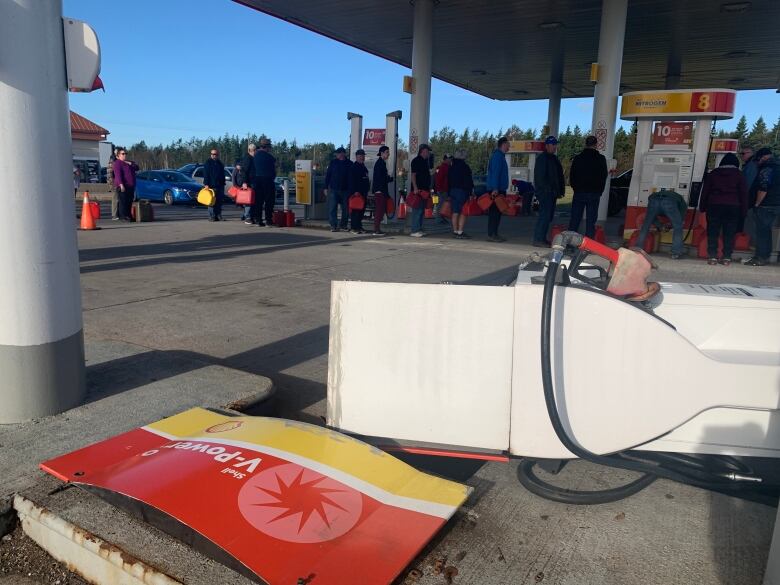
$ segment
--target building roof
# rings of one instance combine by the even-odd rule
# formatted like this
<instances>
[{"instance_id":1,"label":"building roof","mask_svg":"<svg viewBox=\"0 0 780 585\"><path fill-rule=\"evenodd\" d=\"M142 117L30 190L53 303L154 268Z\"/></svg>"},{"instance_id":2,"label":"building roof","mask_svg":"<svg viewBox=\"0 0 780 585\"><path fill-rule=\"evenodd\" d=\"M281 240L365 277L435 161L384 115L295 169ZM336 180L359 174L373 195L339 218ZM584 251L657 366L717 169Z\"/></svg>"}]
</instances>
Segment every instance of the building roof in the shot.
<instances>
[{"instance_id":1,"label":"building roof","mask_svg":"<svg viewBox=\"0 0 780 585\"><path fill-rule=\"evenodd\" d=\"M109 133L109 131L84 117L70 110L71 135L73 139L92 140L99 141L104 140Z\"/></svg>"},{"instance_id":2,"label":"building roof","mask_svg":"<svg viewBox=\"0 0 780 585\"><path fill-rule=\"evenodd\" d=\"M557 64L562 69L563 97L588 97L594 95L589 73L591 63L597 61L602 0L437 0L434 12L433 77L501 101L548 98L551 69ZM780 16L780 2L773 0L629 0L622 75L622 91L663 90L667 69L681 72L680 89L723 87L741 90L778 88L780 45L776 38ZM233 0L247 6L410 68L411 64L414 3L407 0L386 0L380 3L357 0Z\"/></svg>"}]
</instances>

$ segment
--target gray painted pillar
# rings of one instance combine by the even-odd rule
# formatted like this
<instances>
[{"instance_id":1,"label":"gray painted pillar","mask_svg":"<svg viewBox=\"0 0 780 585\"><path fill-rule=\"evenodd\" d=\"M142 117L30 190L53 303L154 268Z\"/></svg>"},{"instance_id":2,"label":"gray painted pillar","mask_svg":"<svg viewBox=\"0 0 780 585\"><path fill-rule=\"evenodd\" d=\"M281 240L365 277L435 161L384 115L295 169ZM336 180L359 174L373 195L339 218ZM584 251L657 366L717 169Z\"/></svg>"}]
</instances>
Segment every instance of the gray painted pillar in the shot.
<instances>
[{"instance_id":1,"label":"gray painted pillar","mask_svg":"<svg viewBox=\"0 0 780 585\"><path fill-rule=\"evenodd\" d=\"M562 82L550 82L550 94L548 102L548 112L547 123L549 131L549 134L557 137L559 133L560 114L562 91Z\"/></svg>"},{"instance_id":2,"label":"gray painted pillar","mask_svg":"<svg viewBox=\"0 0 780 585\"><path fill-rule=\"evenodd\" d=\"M418 146L429 141L430 102L432 70L433 30L433 22L434 0L414 0L414 14L412 60L412 76L414 80L414 89L411 95L410 113L409 146L410 159L417 155Z\"/></svg>"},{"instance_id":3,"label":"gray painted pillar","mask_svg":"<svg viewBox=\"0 0 780 585\"><path fill-rule=\"evenodd\" d=\"M592 131L599 141L598 149L608 160L612 159L614 150L614 138L623 54L627 12L627 0L602 0L602 8L598 56L599 76L594 95L594 105ZM604 194L600 200L598 218L600 222L606 221L607 216L610 184L608 179Z\"/></svg>"},{"instance_id":4,"label":"gray painted pillar","mask_svg":"<svg viewBox=\"0 0 780 585\"><path fill-rule=\"evenodd\" d=\"M4 268L0 280L0 423L11 423L57 413L79 404L85 396L84 354L78 256L72 190L72 163L63 33L61 0L14 0L0 4L0 55L4 56L0 70L0 173L5 194L25 204L9 207L17 212L0 214L0 265ZM39 167L42 152L46 153L45 173Z\"/></svg>"}]
</instances>

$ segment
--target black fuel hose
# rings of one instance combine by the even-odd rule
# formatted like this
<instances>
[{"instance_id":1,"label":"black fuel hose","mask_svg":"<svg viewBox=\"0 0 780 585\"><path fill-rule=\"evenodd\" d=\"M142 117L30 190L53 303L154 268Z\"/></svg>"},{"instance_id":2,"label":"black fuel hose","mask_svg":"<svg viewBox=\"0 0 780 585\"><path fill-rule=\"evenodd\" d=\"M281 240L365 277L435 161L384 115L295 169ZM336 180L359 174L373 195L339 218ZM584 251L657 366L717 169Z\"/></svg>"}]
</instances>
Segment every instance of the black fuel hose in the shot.
<instances>
[{"instance_id":1,"label":"black fuel hose","mask_svg":"<svg viewBox=\"0 0 780 585\"><path fill-rule=\"evenodd\" d=\"M600 455L589 451L575 442L567 433L562 423L556 404L552 372L551 341L553 295L558 271L565 247L555 247L545 276L541 310L541 332L540 339L542 380L546 407L549 418L557 437L566 449L579 458L601 465L642 473L641 477L623 486L599 491L580 491L568 490L545 482L533 473L534 459L525 459L518 467L518 480L531 492L548 499L569 504L595 504L612 502L625 498L642 490L658 478L668 479L697 487L729 493L742 491L745 487L740 481L760 482L761 478L749 475L741 470L736 474L733 470L733 463L724 463L721 468L697 461L695 457L656 453L621 452L609 455Z\"/></svg>"}]
</instances>

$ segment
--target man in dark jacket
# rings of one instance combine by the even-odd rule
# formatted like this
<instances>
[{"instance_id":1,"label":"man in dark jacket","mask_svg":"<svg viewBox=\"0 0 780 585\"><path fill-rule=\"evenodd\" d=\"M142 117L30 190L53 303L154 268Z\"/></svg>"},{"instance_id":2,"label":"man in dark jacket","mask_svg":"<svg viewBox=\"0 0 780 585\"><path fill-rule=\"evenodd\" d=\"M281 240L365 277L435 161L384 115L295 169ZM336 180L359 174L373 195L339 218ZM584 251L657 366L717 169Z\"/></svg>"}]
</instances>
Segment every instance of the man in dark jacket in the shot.
<instances>
[{"instance_id":1,"label":"man in dark jacket","mask_svg":"<svg viewBox=\"0 0 780 585\"><path fill-rule=\"evenodd\" d=\"M547 234L554 215L557 199L563 197L565 190L565 182L562 166L556 154L558 139L554 136L548 136L545 141L545 152L538 156L536 162L534 170L534 184L535 194L540 204L539 214L535 225L533 245L539 247L549 247L551 243L547 239Z\"/></svg>"},{"instance_id":2,"label":"man in dark jacket","mask_svg":"<svg viewBox=\"0 0 780 585\"><path fill-rule=\"evenodd\" d=\"M355 154L355 159L350 168L348 187L349 197L358 196L363 198L363 209L353 209L350 213L351 226L350 232L354 234L361 234L365 233L362 226L362 220L364 213L368 192L370 185L368 169L365 165L365 151L362 149L358 149Z\"/></svg>"},{"instance_id":3,"label":"man in dark jacket","mask_svg":"<svg viewBox=\"0 0 780 585\"><path fill-rule=\"evenodd\" d=\"M753 266L764 266L771 258L772 230L775 223L780 214L780 162L773 155L771 150L765 147L758 150L755 157L758 163L758 174L752 187L756 194L754 213L756 228L756 256L744 263Z\"/></svg>"},{"instance_id":4,"label":"man in dark jacket","mask_svg":"<svg viewBox=\"0 0 780 585\"><path fill-rule=\"evenodd\" d=\"M569 231L578 231L584 211L586 216L586 224L585 235L591 238L595 237L595 225L598 213L599 202L605 188L608 172L606 159L596 148L597 140L595 136L588 136L585 141L585 149L573 158L570 173L570 184L574 190L569 227Z\"/></svg>"},{"instance_id":5,"label":"man in dark jacket","mask_svg":"<svg viewBox=\"0 0 780 585\"><path fill-rule=\"evenodd\" d=\"M247 154L241 162L242 172L242 189L254 188L254 158L256 154L256 144L250 143L247 149ZM242 218L247 225L254 225L257 221L257 194L255 194L255 199L253 205L244 205L244 211Z\"/></svg>"},{"instance_id":6,"label":"man in dark jacket","mask_svg":"<svg viewBox=\"0 0 780 585\"><path fill-rule=\"evenodd\" d=\"M373 235L378 236L383 236L384 234L381 230L381 222L387 210L388 204L390 200L389 183L393 181L393 177L388 172L386 162L389 158L390 153L389 148L385 145L381 145L378 151L378 157L373 168L372 183L372 187L374 194L375 209L374 214L374 230Z\"/></svg>"},{"instance_id":7,"label":"man in dark jacket","mask_svg":"<svg viewBox=\"0 0 780 585\"><path fill-rule=\"evenodd\" d=\"M218 221L222 220L222 203L224 195L224 190L226 182L225 177L225 166L219 158L219 151L215 148L211 148L209 157L204 166L204 186L212 189L215 194L215 202L214 206L208 208L209 214L209 221Z\"/></svg>"},{"instance_id":8,"label":"man in dark jacket","mask_svg":"<svg viewBox=\"0 0 780 585\"><path fill-rule=\"evenodd\" d=\"M257 226L273 227L273 210L276 198L275 180L276 176L276 160L271 154L271 141L264 137L260 142L259 147L253 159L253 183L255 194L257 219ZM265 212L265 224L262 218L263 208Z\"/></svg>"},{"instance_id":9,"label":"man in dark jacket","mask_svg":"<svg viewBox=\"0 0 780 585\"><path fill-rule=\"evenodd\" d=\"M325 185L328 207L330 228L332 232L336 232L340 229L346 229L349 215L347 205L349 175L352 162L346 158L346 151L342 146L335 150L336 158L331 161L327 168L325 180ZM341 206L341 220L338 219L338 210Z\"/></svg>"}]
</instances>

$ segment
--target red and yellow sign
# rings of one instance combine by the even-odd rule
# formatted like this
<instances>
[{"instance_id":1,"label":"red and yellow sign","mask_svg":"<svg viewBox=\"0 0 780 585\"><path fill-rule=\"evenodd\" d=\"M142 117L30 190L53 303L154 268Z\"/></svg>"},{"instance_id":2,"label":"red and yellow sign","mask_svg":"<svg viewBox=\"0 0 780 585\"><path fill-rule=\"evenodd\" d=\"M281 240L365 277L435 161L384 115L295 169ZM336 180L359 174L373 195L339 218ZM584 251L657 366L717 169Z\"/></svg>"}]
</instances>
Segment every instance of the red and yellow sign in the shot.
<instances>
[{"instance_id":1,"label":"red and yellow sign","mask_svg":"<svg viewBox=\"0 0 780 585\"><path fill-rule=\"evenodd\" d=\"M545 146L543 141L535 140L511 140L509 153L539 153L544 152Z\"/></svg>"},{"instance_id":2,"label":"red and yellow sign","mask_svg":"<svg viewBox=\"0 0 780 585\"><path fill-rule=\"evenodd\" d=\"M692 142L692 138L693 122L657 122L653 130L652 141L653 146L689 146Z\"/></svg>"},{"instance_id":3,"label":"red and yellow sign","mask_svg":"<svg viewBox=\"0 0 780 585\"><path fill-rule=\"evenodd\" d=\"M725 89L706 89L702 90L672 90L649 92L630 92L622 95L621 118L630 120L645 118L705 118L727 119L733 117L735 109L736 91Z\"/></svg>"},{"instance_id":4,"label":"red and yellow sign","mask_svg":"<svg viewBox=\"0 0 780 585\"><path fill-rule=\"evenodd\" d=\"M385 144L386 130L384 129L364 129L363 146L379 146Z\"/></svg>"},{"instance_id":5,"label":"red and yellow sign","mask_svg":"<svg viewBox=\"0 0 780 585\"><path fill-rule=\"evenodd\" d=\"M279 419L255 417L232 417L197 408L42 463L40 468L63 480L110 490L159 509L219 546L269 585L290 585L315 574L318 583L390 583L466 500L470 487L426 475L372 446L321 427Z\"/></svg>"},{"instance_id":6,"label":"red and yellow sign","mask_svg":"<svg viewBox=\"0 0 780 585\"><path fill-rule=\"evenodd\" d=\"M713 139L711 147L709 152L718 153L736 153L739 148L739 143L737 139Z\"/></svg>"}]
</instances>

